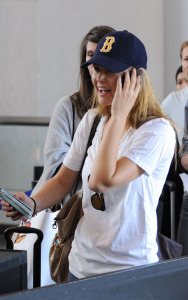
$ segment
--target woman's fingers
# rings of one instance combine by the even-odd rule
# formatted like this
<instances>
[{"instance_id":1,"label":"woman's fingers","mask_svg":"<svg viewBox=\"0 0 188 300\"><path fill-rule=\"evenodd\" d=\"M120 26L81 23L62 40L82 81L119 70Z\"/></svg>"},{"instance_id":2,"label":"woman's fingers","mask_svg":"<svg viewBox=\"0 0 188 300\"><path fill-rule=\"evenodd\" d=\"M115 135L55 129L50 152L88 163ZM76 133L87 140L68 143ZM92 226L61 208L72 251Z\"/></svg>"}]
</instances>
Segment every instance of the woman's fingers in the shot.
<instances>
[{"instance_id":1,"label":"woman's fingers","mask_svg":"<svg viewBox=\"0 0 188 300\"><path fill-rule=\"evenodd\" d=\"M4 211L13 211L14 209L9 203L4 200L1 201L2 209Z\"/></svg>"},{"instance_id":2,"label":"woman's fingers","mask_svg":"<svg viewBox=\"0 0 188 300\"><path fill-rule=\"evenodd\" d=\"M4 211L6 211L6 217L10 217L13 220L17 220L23 217L20 213L19 211L18 211L12 206L7 202L4 200L1 201L2 209Z\"/></svg>"},{"instance_id":3,"label":"woman's fingers","mask_svg":"<svg viewBox=\"0 0 188 300\"><path fill-rule=\"evenodd\" d=\"M127 70L125 73L125 86L124 84L125 90L129 89L130 91L134 91L137 86L138 82L141 82L137 80L139 79L137 78L140 78L140 76L137 77L137 73L135 68L134 67L131 71Z\"/></svg>"},{"instance_id":4,"label":"woman's fingers","mask_svg":"<svg viewBox=\"0 0 188 300\"><path fill-rule=\"evenodd\" d=\"M112 106L111 111L113 115L115 114L118 116L123 116L126 118L134 105L139 93L141 85L140 82L140 76L136 76L136 71L135 67L132 71L131 78L130 75L129 70L126 71L124 75L125 77L124 84L122 88L122 73L117 80L116 89L116 90L112 104Z\"/></svg>"},{"instance_id":5,"label":"woman's fingers","mask_svg":"<svg viewBox=\"0 0 188 300\"><path fill-rule=\"evenodd\" d=\"M136 79L135 92L136 95L138 96L141 86L141 76L139 75Z\"/></svg>"},{"instance_id":6,"label":"woman's fingers","mask_svg":"<svg viewBox=\"0 0 188 300\"><path fill-rule=\"evenodd\" d=\"M24 216L6 201L4 200L1 201L2 209L4 211L6 211L6 217L10 217L13 221L18 220L23 218ZM29 203L30 198L26 196L26 194L22 192L21 193L17 193L13 195L15 196L24 202L28 201Z\"/></svg>"},{"instance_id":7,"label":"woman's fingers","mask_svg":"<svg viewBox=\"0 0 188 300\"><path fill-rule=\"evenodd\" d=\"M128 69L125 73L125 80L123 90L127 90L125 89L129 88L130 84L130 75Z\"/></svg>"},{"instance_id":8,"label":"woman's fingers","mask_svg":"<svg viewBox=\"0 0 188 300\"><path fill-rule=\"evenodd\" d=\"M8 217L12 219L13 221L18 220L24 217L23 216L23 215L20 214L20 212L14 209L12 210L6 210L6 217Z\"/></svg>"}]
</instances>

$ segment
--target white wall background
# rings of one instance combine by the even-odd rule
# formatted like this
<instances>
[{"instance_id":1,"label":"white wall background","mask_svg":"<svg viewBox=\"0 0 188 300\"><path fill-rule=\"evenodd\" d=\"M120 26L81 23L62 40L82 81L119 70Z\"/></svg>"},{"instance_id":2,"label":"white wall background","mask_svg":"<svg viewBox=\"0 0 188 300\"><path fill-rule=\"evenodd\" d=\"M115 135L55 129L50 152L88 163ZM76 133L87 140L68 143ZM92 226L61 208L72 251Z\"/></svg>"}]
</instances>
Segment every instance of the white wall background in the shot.
<instances>
[{"instance_id":1,"label":"white wall background","mask_svg":"<svg viewBox=\"0 0 188 300\"><path fill-rule=\"evenodd\" d=\"M145 0L55 0L0 0L0 34L2 47L0 47L0 63L2 72L0 72L0 102L1 104L0 115L13 115L50 116L57 100L63 95L72 94L77 88L77 82L79 67L79 48L81 40L90 28L96 25L109 25L119 30L123 29L127 29L138 36L144 43L147 49L148 55L148 70L153 86L160 98L162 98L164 93L164 77L163 72L164 50L164 35L163 0Z\"/></svg>"},{"instance_id":2,"label":"white wall background","mask_svg":"<svg viewBox=\"0 0 188 300\"><path fill-rule=\"evenodd\" d=\"M165 83L164 90L164 96L168 95L171 91L175 89L175 73L178 68L181 64L180 53L180 47L183 42L188 40L188 0L164 0L164 85Z\"/></svg>"},{"instance_id":3,"label":"white wall background","mask_svg":"<svg viewBox=\"0 0 188 300\"><path fill-rule=\"evenodd\" d=\"M58 99L64 95L69 95L77 90L77 84L79 68L79 49L81 40L91 27L98 25L109 25L118 30L126 29L139 37L145 45L148 53L148 72L153 87L160 101L171 91L175 89L175 82L174 77L176 70L180 63L179 54L179 49L182 42L188 39L187 31L188 20L187 16L188 8L188 0L75 0L0 0L0 39L1 43L0 52L0 115L25 116L50 116ZM1 125L0 129L1 141L0 145L5 145L9 142L9 147L0 146L0 160L1 170L5 171L9 167L10 157L13 157L11 167L15 169L8 178L12 178L10 184L15 186L19 189L29 185L32 178L32 168L34 164L41 163L41 153L39 160L36 151L36 144L39 140L38 131L33 129L32 135L26 130L21 134L11 129L5 129ZM26 171L20 170L20 153L22 153L22 162L25 166ZM0 185L4 183L5 175L0 180ZM28 141L28 135L33 137ZM18 178L15 185L15 177Z\"/></svg>"}]
</instances>

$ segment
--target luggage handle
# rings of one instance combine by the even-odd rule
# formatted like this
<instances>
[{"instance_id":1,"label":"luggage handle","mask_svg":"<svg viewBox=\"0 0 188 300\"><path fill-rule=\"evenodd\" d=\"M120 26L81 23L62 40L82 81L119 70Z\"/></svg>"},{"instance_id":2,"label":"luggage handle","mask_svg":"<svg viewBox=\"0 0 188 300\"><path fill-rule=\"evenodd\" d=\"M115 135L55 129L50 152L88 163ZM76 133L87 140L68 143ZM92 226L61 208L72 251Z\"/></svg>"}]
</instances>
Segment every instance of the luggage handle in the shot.
<instances>
[{"instance_id":1,"label":"luggage handle","mask_svg":"<svg viewBox=\"0 0 188 300\"><path fill-rule=\"evenodd\" d=\"M170 193L170 206L171 222L171 239L175 240L175 196L176 184L172 181L166 180L165 185L168 189Z\"/></svg>"},{"instance_id":2,"label":"luggage handle","mask_svg":"<svg viewBox=\"0 0 188 300\"><path fill-rule=\"evenodd\" d=\"M27 233L25 234L33 233L37 235L37 239L34 244L33 255L33 288L36 287L40 287L41 281L41 245L43 238L43 232L39 229L31 227L20 226L18 227L12 227L8 228L4 231L4 235L6 242L6 249L13 249L13 242L11 238L12 234L15 233ZM38 268L39 266L39 270Z\"/></svg>"}]
</instances>

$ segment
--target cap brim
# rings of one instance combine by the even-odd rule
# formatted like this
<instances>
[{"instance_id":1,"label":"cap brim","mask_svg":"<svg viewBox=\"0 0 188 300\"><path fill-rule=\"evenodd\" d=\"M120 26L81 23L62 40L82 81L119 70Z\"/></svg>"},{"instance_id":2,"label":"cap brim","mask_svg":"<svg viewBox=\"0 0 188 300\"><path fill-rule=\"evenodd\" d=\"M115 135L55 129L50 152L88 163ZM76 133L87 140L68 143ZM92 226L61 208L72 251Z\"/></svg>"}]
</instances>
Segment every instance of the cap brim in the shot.
<instances>
[{"instance_id":1,"label":"cap brim","mask_svg":"<svg viewBox=\"0 0 188 300\"><path fill-rule=\"evenodd\" d=\"M110 71L114 73L118 73L122 72L126 70L130 67L130 64L127 64L117 60L111 57L103 56L101 55L99 56L96 55L88 61L81 65L81 68L84 68L92 64L95 64L101 66Z\"/></svg>"}]
</instances>

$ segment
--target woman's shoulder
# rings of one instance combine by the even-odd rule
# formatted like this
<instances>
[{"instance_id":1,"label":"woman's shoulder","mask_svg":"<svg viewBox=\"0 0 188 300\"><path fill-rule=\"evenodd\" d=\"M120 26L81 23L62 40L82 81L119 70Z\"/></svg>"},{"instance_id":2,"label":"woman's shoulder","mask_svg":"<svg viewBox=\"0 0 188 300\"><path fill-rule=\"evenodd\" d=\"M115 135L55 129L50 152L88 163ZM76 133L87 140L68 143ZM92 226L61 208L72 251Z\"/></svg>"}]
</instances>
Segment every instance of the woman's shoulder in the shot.
<instances>
[{"instance_id":1,"label":"woman's shoulder","mask_svg":"<svg viewBox=\"0 0 188 300\"><path fill-rule=\"evenodd\" d=\"M83 121L89 123L89 124L94 121L94 120L98 113L97 109L89 109L85 114L83 118Z\"/></svg>"},{"instance_id":2,"label":"woman's shoulder","mask_svg":"<svg viewBox=\"0 0 188 300\"><path fill-rule=\"evenodd\" d=\"M72 119L72 110L73 112L72 104L71 100L69 96L65 96L61 98L57 101L57 102L53 110L51 118L51 123L54 120L58 119L63 120L63 119L67 120L68 119Z\"/></svg>"},{"instance_id":3,"label":"woman's shoulder","mask_svg":"<svg viewBox=\"0 0 188 300\"><path fill-rule=\"evenodd\" d=\"M164 118L153 118L144 123L139 129L142 131L142 130L146 132L152 132L153 135L165 135L170 134L175 135L175 131L169 120Z\"/></svg>"},{"instance_id":4,"label":"woman's shoulder","mask_svg":"<svg viewBox=\"0 0 188 300\"><path fill-rule=\"evenodd\" d=\"M153 145L156 145L160 147L170 147L173 151L176 141L176 133L169 120L164 118L156 118L150 120L146 122L136 130L132 131L129 131L132 133L131 138L136 142L142 143L144 146L148 148L153 147Z\"/></svg>"},{"instance_id":5,"label":"woman's shoulder","mask_svg":"<svg viewBox=\"0 0 188 300\"><path fill-rule=\"evenodd\" d=\"M72 102L70 97L69 96L65 96L61 98L57 101L57 102L55 106L54 110L61 110L68 109L72 109Z\"/></svg>"},{"instance_id":6,"label":"woman's shoulder","mask_svg":"<svg viewBox=\"0 0 188 300\"><path fill-rule=\"evenodd\" d=\"M149 120L145 123L146 125L146 126L163 127L170 128L172 127L170 123L169 119L161 117L155 117Z\"/></svg>"},{"instance_id":7,"label":"woman's shoulder","mask_svg":"<svg viewBox=\"0 0 188 300\"><path fill-rule=\"evenodd\" d=\"M77 131L84 132L85 135L86 133L86 137L87 135L90 131L94 122L95 118L97 115L97 110L95 109L89 109L85 114L82 119L77 129ZM100 122L100 117L99 120Z\"/></svg>"}]
</instances>

